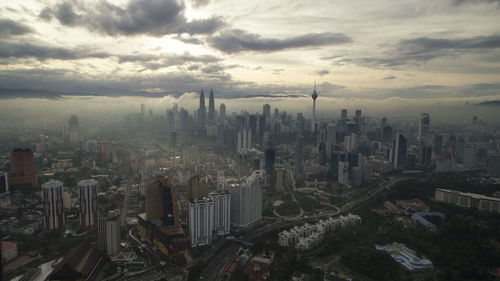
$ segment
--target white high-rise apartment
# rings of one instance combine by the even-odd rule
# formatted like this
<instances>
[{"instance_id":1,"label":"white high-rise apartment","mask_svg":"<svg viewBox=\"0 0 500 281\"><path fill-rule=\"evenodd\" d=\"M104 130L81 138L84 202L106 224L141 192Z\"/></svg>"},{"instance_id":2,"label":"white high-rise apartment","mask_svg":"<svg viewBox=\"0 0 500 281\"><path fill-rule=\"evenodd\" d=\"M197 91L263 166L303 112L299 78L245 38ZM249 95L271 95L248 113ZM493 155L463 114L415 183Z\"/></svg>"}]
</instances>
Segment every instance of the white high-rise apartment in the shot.
<instances>
[{"instance_id":1,"label":"white high-rise apartment","mask_svg":"<svg viewBox=\"0 0 500 281\"><path fill-rule=\"evenodd\" d=\"M191 241L191 246L194 247L202 246L206 245L210 245L212 241L212 236L214 224L214 202L208 198L199 199L189 200L189 229Z\"/></svg>"},{"instance_id":2,"label":"white high-rise apartment","mask_svg":"<svg viewBox=\"0 0 500 281\"><path fill-rule=\"evenodd\" d=\"M64 211L62 193L63 195L63 183L57 180L50 180L42 185L42 191L44 203L44 226L46 230L53 230L58 229L64 226L65 222L65 218Z\"/></svg>"},{"instance_id":3,"label":"white high-rise apartment","mask_svg":"<svg viewBox=\"0 0 500 281\"><path fill-rule=\"evenodd\" d=\"M80 224L86 227L90 227L94 225L97 221L97 204L98 182L93 179L87 179L85 180L79 181L77 185L79 190L80 210Z\"/></svg>"},{"instance_id":4,"label":"white high-rise apartment","mask_svg":"<svg viewBox=\"0 0 500 281\"><path fill-rule=\"evenodd\" d=\"M229 192L224 190L224 191L211 192L208 197L213 201L214 205L214 218L213 223L214 221L213 231L218 235L226 235L230 233L230 198L231 196Z\"/></svg>"},{"instance_id":5,"label":"white high-rise apartment","mask_svg":"<svg viewBox=\"0 0 500 281\"><path fill-rule=\"evenodd\" d=\"M231 220L231 225L237 228L246 228L261 219L262 207L261 181L260 174L253 173L252 176L245 178L238 184L234 184L230 185L229 191L231 195L231 199L230 208L231 212L230 216Z\"/></svg>"},{"instance_id":6,"label":"white high-rise apartment","mask_svg":"<svg viewBox=\"0 0 500 281\"><path fill-rule=\"evenodd\" d=\"M118 210L114 211L110 211L107 216L99 216L98 223L98 245L100 249L105 250L108 255L112 256L118 253L120 249L121 236L120 221L120 215Z\"/></svg>"}]
</instances>

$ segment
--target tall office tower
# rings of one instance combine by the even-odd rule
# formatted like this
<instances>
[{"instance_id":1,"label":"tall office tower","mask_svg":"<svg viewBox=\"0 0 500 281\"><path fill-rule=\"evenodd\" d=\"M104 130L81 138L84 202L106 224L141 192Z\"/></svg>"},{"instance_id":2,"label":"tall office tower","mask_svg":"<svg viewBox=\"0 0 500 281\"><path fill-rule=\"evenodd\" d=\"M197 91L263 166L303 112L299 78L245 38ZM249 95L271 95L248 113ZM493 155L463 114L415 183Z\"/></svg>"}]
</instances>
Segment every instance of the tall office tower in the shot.
<instances>
[{"instance_id":1,"label":"tall office tower","mask_svg":"<svg viewBox=\"0 0 500 281\"><path fill-rule=\"evenodd\" d=\"M79 190L80 210L80 222L82 226L88 227L92 227L96 223L97 217L97 204L98 182L93 179L87 179L85 180L80 180L77 184Z\"/></svg>"},{"instance_id":2,"label":"tall office tower","mask_svg":"<svg viewBox=\"0 0 500 281\"><path fill-rule=\"evenodd\" d=\"M351 151L357 149L358 139L358 135L353 133L349 136L345 136L344 139L344 147L346 151Z\"/></svg>"},{"instance_id":3,"label":"tall office tower","mask_svg":"<svg viewBox=\"0 0 500 281\"><path fill-rule=\"evenodd\" d=\"M263 144L264 134L266 130L266 117L262 115L263 116L259 115L257 119L257 142L260 146L261 145Z\"/></svg>"},{"instance_id":4,"label":"tall office tower","mask_svg":"<svg viewBox=\"0 0 500 281\"><path fill-rule=\"evenodd\" d=\"M145 104L141 104L140 106L141 110L140 117L141 115L141 121L144 122L146 117L146 111Z\"/></svg>"},{"instance_id":5,"label":"tall office tower","mask_svg":"<svg viewBox=\"0 0 500 281\"><path fill-rule=\"evenodd\" d=\"M476 148L474 145L470 144L466 144L464 147L463 162L463 167L466 169L474 168L476 165Z\"/></svg>"},{"instance_id":6,"label":"tall office tower","mask_svg":"<svg viewBox=\"0 0 500 281\"><path fill-rule=\"evenodd\" d=\"M303 152L304 138L302 135L298 135L296 139L296 143L295 160L295 174L298 175L302 175L303 173Z\"/></svg>"},{"instance_id":7,"label":"tall office tower","mask_svg":"<svg viewBox=\"0 0 500 281\"><path fill-rule=\"evenodd\" d=\"M188 179L187 184L187 199L189 200L200 199L207 196L208 194L208 187L205 183L201 182L201 179L199 175L196 175Z\"/></svg>"},{"instance_id":8,"label":"tall office tower","mask_svg":"<svg viewBox=\"0 0 500 281\"><path fill-rule=\"evenodd\" d=\"M318 161L319 165L323 166L326 165L327 161L326 141L327 137L327 129L324 123L322 123L318 126L317 135L317 139L318 157Z\"/></svg>"},{"instance_id":9,"label":"tall office tower","mask_svg":"<svg viewBox=\"0 0 500 281\"><path fill-rule=\"evenodd\" d=\"M441 135L436 135L434 141L434 151L438 157L438 158L440 157L442 153L443 143L443 136Z\"/></svg>"},{"instance_id":10,"label":"tall office tower","mask_svg":"<svg viewBox=\"0 0 500 281\"><path fill-rule=\"evenodd\" d=\"M42 192L44 203L44 228L49 231L59 229L63 227L65 223L65 219L62 193L63 195L63 183L57 180L50 180L42 185Z\"/></svg>"},{"instance_id":11,"label":"tall office tower","mask_svg":"<svg viewBox=\"0 0 500 281\"><path fill-rule=\"evenodd\" d=\"M273 167L275 163L276 157L276 151L275 149L272 141L268 141L265 147L264 156L264 163L266 174L267 175L271 178L272 178Z\"/></svg>"},{"instance_id":12,"label":"tall office tower","mask_svg":"<svg viewBox=\"0 0 500 281\"><path fill-rule=\"evenodd\" d=\"M212 236L214 224L214 202L208 198L204 198L200 199L189 200L189 231L191 240L191 244L192 248L200 246L210 245L212 241Z\"/></svg>"},{"instance_id":13,"label":"tall office tower","mask_svg":"<svg viewBox=\"0 0 500 281\"><path fill-rule=\"evenodd\" d=\"M209 98L209 103L208 116L208 120L209 124L214 124L215 122L215 112L214 95L212 88L210 91Z\"/></svg>"},{"instance_id":14,"label":"tall office tower","mask_svg":"<svg viewBox=\"0 0 500 281\"><path fill-rule=\"evenodd\" d=\"M344 157L341 157L345 155L341 155L340 159L339 157L338 168L338 180L339 184L346 186L349 186L350 184L350 169L348 160Z\"/></svg>"},{"instance_id":15,"label":"tall office tower","mask_svg":"<svg viewBox=\"0 0 500 281\"><path fill-rule=\"evenodd\" d=\"M313 92L311 96L313 100L312 117L312 130L313 132L317 131L316 124L316 100L318 97L318 95L316 91L316 81L314 84L314 88Z\"/></svg>"},{"instance_id":16,"label":"tall office tower","mask_svg":"<svg viewBox=\"0 0 500 281\"><path fill-rule=\"evenodd\" d=\"M267 124L270 124L271 116L271 108L269 104L264 104L263 107L263 115L265 118Z\"/></svg>"},{"instance_id":17,"label":"tall office tower","mask_svg":"<svg viewBox=\"0 0 500 281\"><path fill-rule=\"evenodd\" d=\"M357 109L356 111L355 109L355 117L359 120L362 116L362 111L361 109Z\"/></svg>"},{"instance_id":18,"label":"tall office tower","mask_svg":"<svg viewBox=\"0 0 500 281\"><path fill-rule=\"evenodd\" d=\"M285 186L284 182L285 170L284 165L280 164L275 164L273 168L274 169L272 183L272 187L273 187L275 191L285 191Z\"/></svg>"},{"instance_id":19,"label":"tall office tower","mask_svg":"<svg viewBox=\"0 0 500 281\"><path fill-rule=\"evenodd\" d=\"M216 234L220 236L222 235L226 235L230 233L230 193L226 190L220 190L222 191L213 192L209 193L209 198L213 201L214 205L214 226L213 230Z\"/></svg>"},{"instance_id":20,"label":"tall office tower","mask_svg":"<svg viewBox=\"0 0 500 281\"><path fill-rule=\"evenodd\" d=\"M326 152L328 157L331 157L331 154L333 150L333 148L336 143L337 132L337 128L335 123L331 123L327 125L326 147Z\"/></svg>"},{"instance_id":21,"label":"tall office tower","mask_svg":"<svg viewBox=\"0 0 500 281\"><path fill-rule=\"evenodd\" d=\"M279 112L278 108L275 108L273 118L273 122L278 122L279 118Z\"/></svg>"},{"instance_id":22,"label":"tall office tower","mask_svg":"<svg viewBox=\"0 0 500 281\"><path fill-rule=\"evenodd\" d=\"M0 197L2 197L8 194L9 190L8 178L8 174L5 172L0 172Z\"/></svg>"},{"instance_id":23,"label":"tall office tower","mask_svg":"<svg viewBox=\"0 0 500 281\"><path fill-rule=\"evenodd\" d=\"M251 148L252 146L252 133L251 129L241 129L237 134L237 152L241 150L245 150Z\"/></svg>"},{"instance_id":24,"label":"tall office tower","mask_svg":"<svg viewBox=\"0 0 500 281\"><path fill-rule=\"evenodd\" d=\"M219 111L219 118L221 121L225 118L226 114L226 107L224 103L221 103Z\"/></svg>"},{"instance_id":25,"label":"tall office tower","mask_svg":"<svg viewBox=\"0 0 500 281\"><path fill-rule=\"evenodd\" d=\"M381 120L381 127L382 129L387 126L387 118L385 117L384 116Z\"/></svg>"},{"instance_id":26,"label":"tall office tower","mask_svg":"<svg viewBox=\"0 0 500 281\"><path fill-rule=\"evenodd\" d=\"M393 132L392 127L388 126L384 126L382 130L382 141L385 143L391 143L393 140Z\"/></svg>"},{"instance_id":27,"label":"tall office tower","mask_svg":"<svg viewBox=\"0 0 500 281\"><path fill-rule=\"evenodd\" d=\"M98 247L102 250L106 251L107 255L112 256L118 253L120 248L121 239L120 216L118 209L110 212L106 215L99 216L98 221Z\"/></svg>"},{"instance_id":28,"label":"tall office tower","mask_svg":"<svg viewBox=\"0 0 500 281\"><path fill-rule=\"evenodd\" d=\"M418 132L418 138L419 140L423 140L428 134L430 125L430 115L427 113L422 113L419 121Z\"/></svg>"},{"instance_id":29,"label":"tall office tower","mask_svg":"<svg viewBox=\"0 0 500 281\"><path fill-rule=\"evenodd\" d=\"M205 127L206 123L206 112L205 101L204 92L202 88L200 95L200 99L198 113L198 123L200 127Z\"/></svg>"},{"instance_id":30,"label":"tall office tower","mask_svg":"<svg viewBox=\"0 0 500 281\"><path fill-rule=\"evenodd\" d=\"M180 226L175 188L169 179L165 177L158 177L148 181L146 189L146 219L158 226L164 226L171 228L178 229Z\"/></svg>"},{"instance_id":31,"label":"tall office tower","mask_svg":"<svg viewBox=\"0 0 500 281\"><path fill-rule=\"evenodd\" d=\"M35 167L34 157L34 153L28 148L25 149L17 148L11 152L10 157L10 165L9 182L10 186L19 185L31 185L31 187L36 187L38 184L38 179Z\"/></svg>"},{"instance_id":32,"label":"tall office tower","mask_svg":"<svg viewBox=\"0 0 500 281\"><path fill-rule=\"evenodd\" d=\"M394 138L393 146L392 151L392 157L393 169L397 170L401 170L405 168L406 164L407 152L407 140L402 133L397 133Z\"/></svg>"},{"instance_id":33,"label":"tall office tower","mask_svg":"<svg viewBox=\"0 0 500 281\"><path fill-rule=\"evenodd\" d=\"M261 219L262 205L261 184L261 180L257 178L253 173L252 176L242 179L242 182L238 184L234 184L230 185L229 190L231 198L230 203L230 216L231 226L240 229L248 228L250 226Z\"/></svg>"},{"instance_id":34,"label":"tall office tower","mask_svg":"<svg viewBox=\"0 0 500 281\"><path fill-rule=\"evenodd\" d=\"M341 112L341 120L347 120L347 113L348 115L347 109L342 109Z\"/></svg>"},{"instance_id":35,"label":"tall office tower","mask_svg":"<svg viewBox=\"0 0 500 281\"><path fill-rule=\"evenodd\" d=\"M78 144L80 139L79 134L80 136L79 129L79 121L77 116L76 115L72 115L70 118L70 120L68 122L68 130L69 140L69 144L74 145Z\"/></svg>"},{"instance_id":36,"label":"tall office tower","mask_svg":"<svg viewBox=\"0 0 500 281\"><path fill-rule=\"evenodd\" d=\"M418 162L417 162L420 166L425 167L429 167L431 163L432 157L432 147L431 145L421 144L419 148L419 153Z\"/></svg>"},{"instance_id":37,"label":"tall office tower","mask_svg":"<svg viewBox=\"0 0 500 281\"><path fill-rule=\"evenodd\" d=\"M175 115L173 111L171 110L167 110L166 115L166 128L168 132L174 131L175 129Z\"/></svg>"},{"instance_id":38,"label":"tall office tower","mask_svg":"<svg viewBox=\"0 0 500 281\"><path fill-rule=\"evenodd\" d=\"M257 141L258 134L257 133L257 126L258 128L257 121L257 115L249 115L248 118L248 128L251 132L251 136L250 138L252 143L256 143Z\"/></svg>"}]
</instances>

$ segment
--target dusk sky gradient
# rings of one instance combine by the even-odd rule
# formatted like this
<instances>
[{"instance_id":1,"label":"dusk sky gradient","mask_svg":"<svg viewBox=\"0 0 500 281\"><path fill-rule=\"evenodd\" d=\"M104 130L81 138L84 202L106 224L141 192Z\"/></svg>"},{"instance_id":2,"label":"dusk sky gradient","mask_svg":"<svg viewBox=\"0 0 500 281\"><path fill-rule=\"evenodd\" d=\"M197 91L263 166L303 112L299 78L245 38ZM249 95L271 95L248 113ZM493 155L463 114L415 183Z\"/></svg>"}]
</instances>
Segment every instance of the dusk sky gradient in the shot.
<instances>
[{"instance_id":1,"label":"dusk sky gradient","mask_svg":"<svg viewBox=\"0 0 500 281\"><path fill-rule=\"evenodd\" d=\"M204 88L214 88L219 97L241 97L259 95L309 95L316 80L321 97L349 97L379 99L399 97L404 98L457 98L478 97L486 99L500 99L500 2L483 0L403 1L258 1L193 0L184 2L172 0L78 1L4 1L0 6L0 88L44 90L75 94L112 95L177 96Z\"/></svg>"}]
</instances>

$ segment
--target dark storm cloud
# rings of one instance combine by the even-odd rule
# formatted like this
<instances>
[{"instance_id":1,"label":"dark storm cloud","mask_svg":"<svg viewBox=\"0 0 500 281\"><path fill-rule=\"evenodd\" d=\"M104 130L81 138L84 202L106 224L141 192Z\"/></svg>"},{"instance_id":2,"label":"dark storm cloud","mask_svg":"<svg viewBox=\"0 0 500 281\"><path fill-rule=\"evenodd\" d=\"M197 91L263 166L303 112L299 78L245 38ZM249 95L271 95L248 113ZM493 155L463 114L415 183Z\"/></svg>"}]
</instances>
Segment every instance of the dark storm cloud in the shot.
<instances>
[{"instance_id":1,"label":"dark storm cloud","mask_svg":"<svg viewBox=\"0 0 500 281\"><path fill-rule=\"evenodd\" d=\"M25 24L19 23L9 19L0 19L0 38L6 38L12 36L22 35L27 34L33 32L33 29Z\"/></svg>"},{"instance_id":2,"label":"dark storm cloud","mask_svg":"<svg viewBox=\"0 0 500 281\"><path fill-rule=\"evenodd\" d=\"M34 58L41 61L49 59L68 60L74 60L88 58L105 58L110 57L110 54L105 52L96 52L87 47L79 47L71 49L60 47L55 47L31 44L29 43L9 43L0 41L0 58Z\"/></svg>"},{"instance_id":3,"label":"dark storm cloud","mask_svg":"<svg viewBox=\"0 0 500 281\"><path fill-rule=\"evenodd\" d=\"M49 20L54 17L63 25L72 26L83 26L91 31L106 34L111 36L122 35L133 35L146 34L159 37L164 35L185 33L192 34L211 34L224 25L220 18L197 19L189 22L184 15L185 5L174 0L131 0L124 8L104 1L92 6L87 3L82 3L66 1L56 5L53 9L45 8L39 15L41 19Z\"/></svg>"},{"instance_id":4,"label":"dark storm cloud","mask_svg":"<svg viewBox=\"0 0 500 281\"><path fill-rule=\"evenodd\" d=\"M395 45L386 50L384 54L378 57L353 59L354 62L363 65L375 67L396 67L404 65L420 65L430 60L446 57L459 57L465 54L488 51L495 49L500 48L500 35L493 35L491 36L481 36L468 38L452 39L445 39L422 37L411 39L401 40Z\"/></svg>"},{"instance_id":5,"label":"dark storm cloud","mask_svg":"<svg viewBox=\"0 0 500 281\"><path fill-rule=\"evenodd\" d=\"M194 37L188 37L178 36L174 36L173 39L175 39L187 44L200 45L204 43L201 39Z\"/></svg>"},{"instance_id":6,"label":"dark storm cloud","mask_svg":"<svg viewBox=\"0 0 500 281\"><path fill-rule=\"evenodd\" d=\"M320 76L322 76L327 75L331 72L328 70L324 69L322 70L318 70L313 73Z\"/></svg>"},{"instance_id":7,"label":"dark storm cloud","mask_svg":"<svg viewBox=\"0 0 500 281\"><path fill-rule=\"evenodd\" d=\"M352 42L352 39L343 33L332 33L328 32L320 33L311 33L283 39L273 38L264 38L257 34L247 32L243 30L234 29L230 30L224 31L217 35L208 38L208 42L210 46L225 53L235 53L248 51L265 52L271 52L295 48L312 47L341 44Z\"/></svg>"}]
</instances>

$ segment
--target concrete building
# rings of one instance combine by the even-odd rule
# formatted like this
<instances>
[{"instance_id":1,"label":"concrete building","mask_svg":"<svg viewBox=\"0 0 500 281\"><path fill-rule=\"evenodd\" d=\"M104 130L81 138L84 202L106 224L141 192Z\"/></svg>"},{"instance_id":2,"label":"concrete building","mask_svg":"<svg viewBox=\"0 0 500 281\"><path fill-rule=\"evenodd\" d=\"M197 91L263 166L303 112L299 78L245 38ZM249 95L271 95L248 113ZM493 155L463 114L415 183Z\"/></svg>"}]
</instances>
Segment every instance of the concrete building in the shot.
<instances>
[{"instance_id":1,"label":"concrete building","mask_svg":"<svg viewBox=\"0 0 500 281\"><path fill-rule=\"evenodd\" d=\"M246 178L241 179L240 183L234 183L229 186L229 191L231 195L230 208L230 212L231 226L240 229L247 228L261 219L262 206L261 181L256 174L254 174Z\"/></svg>"},{"instance_id":2,"label":"concrete building","mask_svg":"<svg viewBox=\"0 0 500 281\"><path fill-rule=\"evenodd\" d=\"M389 253L394 260L403 266L410 272L421 271L432 271L433 265L431 261L427 259L419 257L414 250L407 248L403 243L395 243L397 242L383 246L375 246L377 250L382 251Z\"/></svg>"},{"instance_id":3,"label":"concrete building","mask_svg":"<svg viewBox=\"0 0 500 281\"><path fill-rule=\"evenodd\" d=\"M477 209L481 211L496 213L500 213L500 198L486 196L478 194L462 192L458 191L439 188L435 190L435 200L446 203L466 208L472 208Z\"/></svg>"},{"instance_id":4,"label":"concrete building","mask_svg":"<svg viewBox=\"0 0 500 281\"><path fill-rule=\"evenodd\" d=\"M96 224L97 220L97 204L98 182L94 179L88 179L79 181L77 185L79 190L80 212L80 222L82 226L88 227L92 227Z\"/></svg>"},{"instance_id":5,"label":"concrete building","mask_svg":"<svg viewBox=\"0 0 500 281\"><path fill-rule=\"evenodd\" d=\"M476 148L475 146L471 144L468 144L464 146L463 163L463 168L468 169L470 169L476 167Z\"/></svg>"},{"instance_id":6,"label":"concrete building","mask_svg":"<svg viewBox=\"0 0 500 281\"><path fill-rule=\"evenodd\" d=\"M187 199L189 200L200 199L207 196L208 194L208 186L204 183L202 181L200 175L196 175L192 177L187 181Z\"/></svg>"},{"instance_id":7,"label":"concrete building","mask_svg":"<svg viewBox=\"0 0 500 281\"><path fill-rule=\"evenodd\" d=\"M402 134L401 133L397 133L394 138L394 140L392 150L392 157L393 169L397 170L401 170L405 168L406 167L407 155L407 141L406 137Z\"/></svg>"},{"instance_id":8,"label":"concrete building","mask_svg":"<svg viewBox=\"0 0 500 281\"><path fill-rule=\"evenodd\" d=\"M226 235L230 233L230 201L231 195L226 189L221 191L213 192L209 193L209 198L213 201L214 205L214 224L213 231L218 235Z\"/></svg>"},{"instance_id":9,"label":"concrete building","mask_svg":"<svg viewBox=\"0 0 500 281\"><path fill-rule=\"evenodd\" d=\"M106 215L100 216L98 220L98 245L100 249L106 251L107 255L113 256L119 252L120 248L121 238L120 217L119 210L111 211Z\"/></svg>"},{"instance_id":10,"label":"concrete building","mask_svg":"<svg viewBox=\"0 0 500 281\"><path fill-rule=\"evenodd\" d=\"M191 247L195 247L209 245L211 244L214 225L214 202L208 198L204 198L200 199L189 200L189 230L191 241Z\"/></svg>"},{"instance_id":11,"label":"concrete building","mask_svg":"<svg viewBox=\"0 0 500 281\"><path fill-rule=\"evenodd\" d=\"M10 157L10 165L9 182L10 186L21 185L31 185L32 188L38 186L38 177L36 171L34 159L34 153L28 148L25 149L17 148L11 152Z\"/></svg>"},{"instance_id":12,"label":"concrete building","mask_svg":"<svg viewBox=\"0 0 500 281\"><path fill-rule=\"evenodd\" d=\"M335 231L335 230L352 226L361 223L361 218L357 215L349 214L345 216L329 217L328 219L319 221L315 224L306 223L301 226L295 226L288 230L283 231L278 234L279 239L278 240L279 245L288 247L293 246L300 250L308 250L319 245L327 232Z\"/></svg>"},{"instance_id":13,"label":"concrete building","mask_svg":"<svg viewBox=\"0 0 500 281\"><path fill-rule=\"evenodd\" d=\"M303 155L304 137L301 135L299 135L296 140L295 162L295 173L296 175L300 175L303 174Z\"/></svg>"},{"instance_id":14,"label":"concrete building","mask_svg":"<svg viewBox=\"0 0 500 281\"><path fill-rule=\"evenodd\" d=\"M44 202L44 228L49 231L59 229L63 227L65 223L65 218L62 195L63 191L63 183L57 180L50 180L42 185L42 194Z\"/></svg>"},{"instance_id":15,"label":"concrete building","mask_svg":"<svg viewBox=\"0 0 500 281\"><path fill-rule=\"evenodd\" d=\"M487 167L488 175L494 177L500 178L500 156L495 156L497 157L490 157L487 162Z\"/></svg>"},{"instance_id":16,"label":"concrete building","mask_svg":"<svg viewBox=\"0 0 500 281\"><path fill-rule=\"evenodd\" d=\"M8 194L9 192L8 174L9 173L4 172L0 172L0 197L2 197Z\"/></svg>"},{"instance_id":17,"label":"concrete building","mask_svg":"<svg viewBox=\"0 0 500 281\"><path fill-rule=\"evenodd\" d=\"M418 137L417 135L418 140L423 141L426 136L428 135L430 126L430 115L427 113L422 113L419 121L418 128Z\"/></svg>"}]
</instances>

